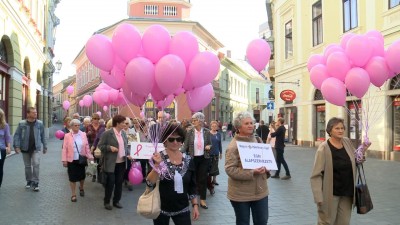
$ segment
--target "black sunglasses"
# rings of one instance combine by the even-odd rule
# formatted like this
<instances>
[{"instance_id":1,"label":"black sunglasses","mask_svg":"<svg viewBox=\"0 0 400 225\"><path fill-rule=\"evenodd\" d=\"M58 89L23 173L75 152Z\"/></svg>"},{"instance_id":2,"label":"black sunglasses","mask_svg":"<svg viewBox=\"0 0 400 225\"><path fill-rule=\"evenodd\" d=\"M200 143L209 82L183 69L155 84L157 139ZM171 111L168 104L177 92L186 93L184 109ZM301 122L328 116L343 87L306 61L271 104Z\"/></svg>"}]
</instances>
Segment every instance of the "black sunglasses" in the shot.
<instances>
[{"instance_id":1,"label":"black sunglasses","mask_svg":"<svg viewBox=\"0 0 400 225\"><path fill-rule=\"evenodd\" d=\"M183 142L183 138L181 137L173 138L171 137L167 139L169 143L170 141L171 143L175 141L179 142Z\"/></svg>"}]
</instances>

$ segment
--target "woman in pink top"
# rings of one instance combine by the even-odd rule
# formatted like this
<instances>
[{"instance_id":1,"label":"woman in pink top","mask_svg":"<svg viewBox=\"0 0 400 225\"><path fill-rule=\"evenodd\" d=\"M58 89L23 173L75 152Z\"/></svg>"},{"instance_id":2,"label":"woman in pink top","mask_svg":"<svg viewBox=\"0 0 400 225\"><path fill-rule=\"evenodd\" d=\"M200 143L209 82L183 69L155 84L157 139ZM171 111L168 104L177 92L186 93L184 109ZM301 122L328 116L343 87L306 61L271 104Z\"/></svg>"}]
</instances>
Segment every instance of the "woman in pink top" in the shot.
<instances>
[{"instance_id":1,"label":"woman in pink top","mask_svg":"<svg viewBox=\"0 0 400 225\"><path fill-rule=\"evenodd\" d=\"M79 130L81 122L77 119L73 119L70 123L71 132L66 134L64 137L64 141L62 151L62 160L63 166L68 168L68 173L72 195L71 199L72 203L77 201L76 194L76 182L80 181L80 196L84 197L84 183L86 174L85 173L85 165L79 163L79 155L86 156L93 164L93 156L91 153L86 135L87 134Z\"/></svg>"}]
</instances>

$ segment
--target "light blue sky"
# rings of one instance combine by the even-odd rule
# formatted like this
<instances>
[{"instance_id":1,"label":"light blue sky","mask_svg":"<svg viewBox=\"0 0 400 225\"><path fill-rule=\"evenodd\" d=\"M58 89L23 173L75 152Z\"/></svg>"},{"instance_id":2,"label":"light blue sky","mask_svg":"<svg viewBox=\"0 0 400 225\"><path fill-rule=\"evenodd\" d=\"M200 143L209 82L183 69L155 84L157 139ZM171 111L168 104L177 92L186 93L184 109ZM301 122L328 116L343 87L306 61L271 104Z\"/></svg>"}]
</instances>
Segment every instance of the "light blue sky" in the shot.
<instances>
[{"instance_id":1,"label":"light blue sky","mask_svg":"<svg viewBox=\"0 0 400 225\"><path fill-rule=\"evenodd\" d=\"M56 11L56 15L60 18L61 22L57 28L56 35L55 55L54 62L61 60L63 64L62 69L59 74L55 76L54 84L75 73L75 69L71 64L73 60L93 33L97 30L105 27L127 17L127 0L63 0L58 5ZM244 57L247 44L253 39L258 37L258 26L267 20L267 16L265 6L265 0L251 0L247 1L239 0L191 0L192 6L191 15L191 19L200 23L232 52L233 57L240 58Z\"/></svg>"}]
</instances>

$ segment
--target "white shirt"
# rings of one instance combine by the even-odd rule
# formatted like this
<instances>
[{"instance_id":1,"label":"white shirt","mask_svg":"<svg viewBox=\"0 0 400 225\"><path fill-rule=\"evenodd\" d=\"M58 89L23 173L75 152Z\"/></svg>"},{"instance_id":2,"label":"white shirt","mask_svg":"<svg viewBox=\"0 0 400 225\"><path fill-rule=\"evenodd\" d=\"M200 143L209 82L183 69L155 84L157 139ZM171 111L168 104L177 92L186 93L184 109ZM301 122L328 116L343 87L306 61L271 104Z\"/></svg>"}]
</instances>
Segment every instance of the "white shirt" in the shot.
<instances>
[{"instance_id":1,"label":"white shirt","mask_svg":"<svg viewBox=\"0 0 400 225\"><path fill-rule=\"evenodd\" d=\"M194 129L194 155L196 156L200 156L204 155L204 142L203 129L202 127L200 131L196 131L198 130ZM201 145L199 147L198 144L198 138L199 136Z\"/></svg>"},{"instance_id":2,"label":"white shirt","mask_svg":"<svg viewBox=\"0 0 400 225\"><path fill-rule=\"evenodd\" d=\"M74 153L73 160L78 160L79 158L79 154L81 152L81 147L83 142L82 139L81 134L80 136L79 131L77 134L73 134L74 144ZM78 146L78 150L77 148ZM77 152L79 151L79 153Z\"/></svg>"}]
</instances>

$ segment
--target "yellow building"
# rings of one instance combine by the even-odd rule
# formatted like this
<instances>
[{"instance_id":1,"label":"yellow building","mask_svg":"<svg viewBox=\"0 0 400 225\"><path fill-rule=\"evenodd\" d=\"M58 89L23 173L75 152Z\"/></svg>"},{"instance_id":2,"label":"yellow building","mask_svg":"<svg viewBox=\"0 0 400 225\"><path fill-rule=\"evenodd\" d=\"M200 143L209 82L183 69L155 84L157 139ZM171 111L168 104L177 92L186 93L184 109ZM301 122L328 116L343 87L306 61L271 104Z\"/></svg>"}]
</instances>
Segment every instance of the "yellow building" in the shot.
<instances>
[{"instance_id":1,"label":"yellow building","mask_svg":"<svg viewBox=\"0 0 400 225\"><path fill-rule=\"evenodd\" d=\"M308 58L314 54L321 54L326 46L332 43L339 43L342 36L347 33L363 34L370 30L379 30L384 36L386 48L394 41L400 38L400 7L398 1L384 1L378 0L360 1L354 0L332 1L310 0L271 0L274 36L275 83L276 113L284 118L288 126L288 141L298 145L309 146L314 146L329 137L325 131L326 121L335 116L344 118L346 122L347 134L355 143L363 136L356 121L356 115L353 102L361 103L361 110L367 110L365 106L370 105L369 112L374 118L370 123L371 127L368 135L372 143L368 155L383 159L400 160L400 124L399 101L395 98L400 95L399 75L388 81L382 86L381 90L370 88L369 94L365 95L361 100L348 96L346 107L338 107L329 103L324 100L320 91L315 89L310 81L307 65ZM297 97L292 102L286 102L279 97L283 90L293 90Z\"/></svg>"}]
</instances>

